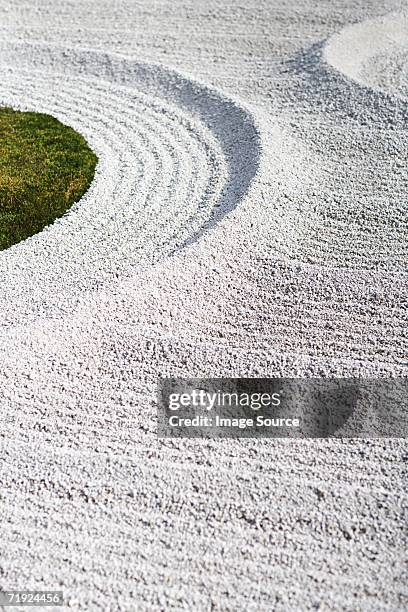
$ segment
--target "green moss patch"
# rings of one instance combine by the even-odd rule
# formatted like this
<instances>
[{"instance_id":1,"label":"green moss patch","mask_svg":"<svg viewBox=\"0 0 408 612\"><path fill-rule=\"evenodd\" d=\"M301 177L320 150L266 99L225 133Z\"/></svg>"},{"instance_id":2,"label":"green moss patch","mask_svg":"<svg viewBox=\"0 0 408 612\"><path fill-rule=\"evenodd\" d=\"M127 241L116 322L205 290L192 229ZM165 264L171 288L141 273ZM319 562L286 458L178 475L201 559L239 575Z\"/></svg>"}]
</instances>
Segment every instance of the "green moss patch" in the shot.
<instances>
[{"instance_id":1,"label":"green moss patch","mask_svg":"<svg viewBox=\"0 0 408 612\"><path fill-rule=\"evenodd\" d=\"M22 112L0 107L0 250L5 249L39 232L45 227L64 214L87 190L94 176L97 158L83 137L74 130L49 115L30 112Z\"/></svg>"}]
</instances>

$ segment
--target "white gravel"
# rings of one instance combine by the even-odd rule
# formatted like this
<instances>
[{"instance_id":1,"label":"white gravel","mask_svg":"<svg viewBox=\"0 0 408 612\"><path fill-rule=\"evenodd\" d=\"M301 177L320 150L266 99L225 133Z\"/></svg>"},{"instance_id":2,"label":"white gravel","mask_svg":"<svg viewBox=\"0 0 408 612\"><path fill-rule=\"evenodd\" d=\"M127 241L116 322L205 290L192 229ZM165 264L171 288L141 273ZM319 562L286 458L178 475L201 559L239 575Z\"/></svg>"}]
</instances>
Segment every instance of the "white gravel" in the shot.
<instances>
[{"instance_id":1,"label":"white gravel","mask_svg":"<svg viewBox=\"0 0 408 612\"><path fill-rule=\"evenodd\" d=\"M69 607L76 610L332 610L406 610L406 442L402 440L286 441L157 441L154 403L157 376L406 375L407 152L406 147L406 30L398 2L234 0L70 1L33 0L29 3L0 1L0 104L51 113L83 134L100 157L96 177L86 196L64 217L38 235L0 254L0 382L2 408L0 588L63 588Z\"/></svg>"}]
</instances>

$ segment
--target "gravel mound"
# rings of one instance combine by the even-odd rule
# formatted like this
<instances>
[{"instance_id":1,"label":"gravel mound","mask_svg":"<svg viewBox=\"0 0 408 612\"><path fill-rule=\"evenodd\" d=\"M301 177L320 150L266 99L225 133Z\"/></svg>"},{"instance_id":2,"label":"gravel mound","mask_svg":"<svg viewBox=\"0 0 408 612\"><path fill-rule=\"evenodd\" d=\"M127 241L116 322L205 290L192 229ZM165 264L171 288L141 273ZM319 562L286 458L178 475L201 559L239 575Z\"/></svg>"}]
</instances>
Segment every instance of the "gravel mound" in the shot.
<instances>
[{"instance_id":1,"label":"gravel mound","mask_svg":"<svg viewBox=\"0 0 408 612\"><path fill-rule=\"evenodd\" d=\"M325 56L328 62L348 77L364 85L380 89L386 92L403 98L407 98L407 89L408 13L404 12L399 12L351 25L332 37L325 48Z\"/></svg>"}]
</instances>

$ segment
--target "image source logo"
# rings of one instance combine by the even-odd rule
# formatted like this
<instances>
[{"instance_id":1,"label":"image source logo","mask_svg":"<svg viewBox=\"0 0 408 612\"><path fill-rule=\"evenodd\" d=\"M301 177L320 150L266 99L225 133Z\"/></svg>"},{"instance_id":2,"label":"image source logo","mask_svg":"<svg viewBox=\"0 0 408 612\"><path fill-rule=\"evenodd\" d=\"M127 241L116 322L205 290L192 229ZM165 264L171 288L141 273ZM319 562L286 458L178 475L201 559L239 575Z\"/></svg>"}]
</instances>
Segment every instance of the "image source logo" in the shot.
<instances>
[{"instance_id":1,"label":"image source logo","mask_svg":"<svg viewBox=\"0 0 408 612\"><path fill-rule=\"evenodd\" d=\"M323 378L221 379L177 379L165 378L158 380L158 437L221 438L245 437L304 438L357 437L405 437L408 429L407 400L407 378L371 379L343 378L333 379Z\"/></svg>"}]
</instances>

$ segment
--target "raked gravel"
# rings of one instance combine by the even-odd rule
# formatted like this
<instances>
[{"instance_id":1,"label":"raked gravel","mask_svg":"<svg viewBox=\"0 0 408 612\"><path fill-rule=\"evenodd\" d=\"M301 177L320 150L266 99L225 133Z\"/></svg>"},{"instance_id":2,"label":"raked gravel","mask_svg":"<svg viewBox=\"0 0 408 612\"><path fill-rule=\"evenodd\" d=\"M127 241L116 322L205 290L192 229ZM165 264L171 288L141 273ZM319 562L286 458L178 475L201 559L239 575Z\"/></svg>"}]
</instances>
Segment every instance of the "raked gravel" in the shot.
<instances>
[{"instance_id":1,"label":"raked gravel","mask_svg":"<svg viewBox=\"0 0 408 612\"><path fill-rule=\"evenodd\" d=\"M82 133L99 156L97 174L89 191L67 215L33 238L0 253L1 535L0 588L63 589L68 607L75 610L392 611L406 610L406 442L402 440L273 441L159 441L156 436L155 397L157 376L385 376L406 375L407 190L406 18L398 1L235 0L69 1L33 0L29 3L0 1L0 104L50 113Z\"/></svg>"}]
</instances>

